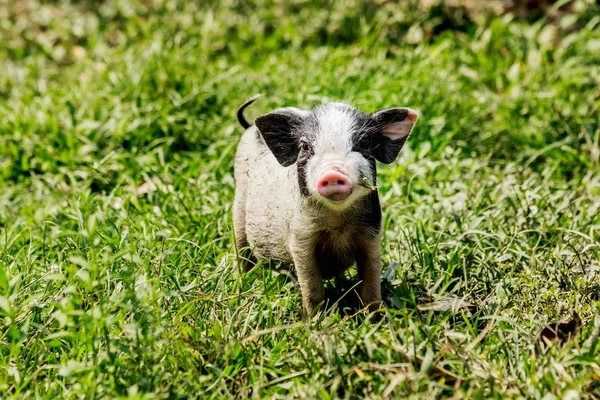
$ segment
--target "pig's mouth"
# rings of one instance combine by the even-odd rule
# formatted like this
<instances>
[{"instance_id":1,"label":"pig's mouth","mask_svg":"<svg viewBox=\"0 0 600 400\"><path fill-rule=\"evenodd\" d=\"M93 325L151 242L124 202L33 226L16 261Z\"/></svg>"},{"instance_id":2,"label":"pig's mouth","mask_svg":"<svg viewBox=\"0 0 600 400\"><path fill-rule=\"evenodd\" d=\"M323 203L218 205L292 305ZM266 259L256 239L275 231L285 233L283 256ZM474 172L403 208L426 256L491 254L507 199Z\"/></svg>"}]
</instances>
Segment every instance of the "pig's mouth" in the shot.
<instances>
[{"instance_id":1,"label":"pig's mouth","mask_svg":"<svg viewBox=\"0 0 600 400\"><path fill-rule=\"evenodd\" d=\"M325 197L329 200L335 202L341 202L345 200L349 197L352 192L352 190L348 191L350 192L346 192L334 193L329 196L323 196Z\"/></svg>"}]
</instances>

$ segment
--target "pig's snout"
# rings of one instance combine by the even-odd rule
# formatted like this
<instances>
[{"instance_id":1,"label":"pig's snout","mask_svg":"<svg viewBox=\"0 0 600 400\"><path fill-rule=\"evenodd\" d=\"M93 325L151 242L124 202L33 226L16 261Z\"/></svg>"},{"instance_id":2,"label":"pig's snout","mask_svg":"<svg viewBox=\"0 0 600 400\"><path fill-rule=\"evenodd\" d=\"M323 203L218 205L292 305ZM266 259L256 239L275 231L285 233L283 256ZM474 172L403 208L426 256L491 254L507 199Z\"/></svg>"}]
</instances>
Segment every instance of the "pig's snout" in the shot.
<instances>
[{"instance_id":1,"label":"pig's snout","mask_svg":"<svg viewBox=\"0 0 600 400\"><path fill-rule=\"evenodd\" d=\"M352 186L347 176L337 171L329 171L321 176L317 183L317 192L322 196L330 200L338 201L345 200L350 194L352 190Z\"/></svg>"}]
</instances>

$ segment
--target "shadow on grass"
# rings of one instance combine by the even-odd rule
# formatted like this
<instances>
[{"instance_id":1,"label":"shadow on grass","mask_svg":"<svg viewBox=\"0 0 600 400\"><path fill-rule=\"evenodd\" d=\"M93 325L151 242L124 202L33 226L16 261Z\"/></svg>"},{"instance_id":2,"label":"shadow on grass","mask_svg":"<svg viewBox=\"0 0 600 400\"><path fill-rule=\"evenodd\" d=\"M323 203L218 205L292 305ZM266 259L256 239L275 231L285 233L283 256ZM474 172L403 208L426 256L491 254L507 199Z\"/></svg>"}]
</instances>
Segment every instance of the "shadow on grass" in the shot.
<instances>
[{"instance_id":1,"label":"shadow on grass","mask_svg":"<svg viewBox=\"0 0 600 400\"><path fill-rule=\"evenodd\" d=\"M478 306L456 298L442 298L435 302L429 303L424 303L426 289L419 280L411 281L403 280L398 284L396 280L398 264L392 262L382 273L382 300L384 304L382 311L387 311L393 318L402 319L408 318L423 323L448 323L452 328L467 327L476 335L484 329L487 321L484 312ZM332 279L324 281L325 291L325 300L324 309L330 312L336 312L345 317L361 315L366 309L359 296L358 288L360 284L355 268L350 268L347 272ZM270 262L258 267L268 268L275 273L280 286L283 287L290 283L296 284L295 290L300 291L293 265Z\"/></svg>"}]
</instances>

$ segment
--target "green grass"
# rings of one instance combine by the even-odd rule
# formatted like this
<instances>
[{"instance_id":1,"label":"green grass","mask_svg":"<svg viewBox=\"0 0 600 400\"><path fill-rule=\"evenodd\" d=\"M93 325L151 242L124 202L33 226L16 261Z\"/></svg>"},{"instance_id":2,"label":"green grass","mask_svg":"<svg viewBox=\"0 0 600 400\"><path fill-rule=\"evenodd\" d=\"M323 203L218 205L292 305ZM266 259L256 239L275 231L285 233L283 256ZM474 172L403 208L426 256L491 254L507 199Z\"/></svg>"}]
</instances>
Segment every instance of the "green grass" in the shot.
<instances>
[{"instance_id":1,"label":"green grass","mask_svg":"<svg viewBox=\"0 0 600 400\"><path fill-rule=\"evenodd\" d=\"M439 4L427 10L413 2L336 2L271 0L203 2L129 0L121 2L0 2L0 397L89 398L265 397L350 398L461 396L479 398L600 398L600 91L600 9L590 1L577 1L576 14L528 21L506 16L476 18ZM241 275L233 269L233 236L230 212L234 190L233 155L242 130L233 116L239 104L257 92L266 95L246 112L249 119L282 105L310 107L327 100L346 100L367 111L407 105L422 115L399 161L380 168L379 181L385 220L383 291L389 308L380 314L346 313L335 307L315 319L303 319L299 293L289 279L265 265ZM539 331L550 322L569 319L576 311L584 325L572 340L541 349L538 340ZM424 310L422 304L458 297L474 305L470 310ZM357 283L354 272L327 286L339 296Z\"/></svg>"}]
</instances>

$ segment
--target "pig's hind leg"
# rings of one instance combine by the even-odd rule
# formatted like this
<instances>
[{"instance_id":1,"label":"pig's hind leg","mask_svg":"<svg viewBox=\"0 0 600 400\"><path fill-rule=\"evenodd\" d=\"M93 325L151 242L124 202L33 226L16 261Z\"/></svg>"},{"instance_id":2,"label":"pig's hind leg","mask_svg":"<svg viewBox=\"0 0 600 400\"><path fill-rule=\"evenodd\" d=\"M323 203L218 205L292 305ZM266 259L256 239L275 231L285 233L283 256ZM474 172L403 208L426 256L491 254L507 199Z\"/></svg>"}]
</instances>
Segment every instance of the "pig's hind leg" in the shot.
<instances>
[{"instance_id":1,"label":"pig's hind leg","mask_svg":"<svg viewBox=\"0 0 600 400\"><path fill-rule=\"evenodd\" d=\"M244 188L238 188L233 206L233 220L235 240L236 244L234 265L236 269L246 272L253 268L256 263L256 260L252 254L252 251L249 247L246 231L246 195L245 190L239 190Z\"/></svg>"}]
</instances>

